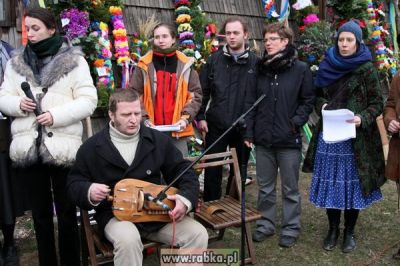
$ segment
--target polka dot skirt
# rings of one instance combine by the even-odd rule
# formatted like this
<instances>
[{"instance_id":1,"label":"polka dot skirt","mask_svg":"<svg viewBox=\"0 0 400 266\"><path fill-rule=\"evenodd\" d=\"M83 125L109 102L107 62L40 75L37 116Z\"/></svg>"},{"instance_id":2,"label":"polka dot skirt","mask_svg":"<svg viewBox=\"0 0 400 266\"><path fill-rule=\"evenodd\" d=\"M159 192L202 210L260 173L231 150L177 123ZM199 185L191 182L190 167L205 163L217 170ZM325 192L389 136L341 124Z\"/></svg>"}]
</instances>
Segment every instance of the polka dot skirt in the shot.
<instances>
[{"instance_id":1,"label":"polka dot skirt","mask_svg":"<svg viewBox=\"0 0 400 266\"><path fill-rule=\"evenodd\" d=\"M364 209L373 203L383 198L380 189L375 190L366 197L362 193L352 145L352 140L336 143L327 143L322 139L322 132L319 136L317 149L315 157L314 172L311 183L310 192L310 201L318 207L326 208L345 209Z\"/></svg>"}]
</instances>

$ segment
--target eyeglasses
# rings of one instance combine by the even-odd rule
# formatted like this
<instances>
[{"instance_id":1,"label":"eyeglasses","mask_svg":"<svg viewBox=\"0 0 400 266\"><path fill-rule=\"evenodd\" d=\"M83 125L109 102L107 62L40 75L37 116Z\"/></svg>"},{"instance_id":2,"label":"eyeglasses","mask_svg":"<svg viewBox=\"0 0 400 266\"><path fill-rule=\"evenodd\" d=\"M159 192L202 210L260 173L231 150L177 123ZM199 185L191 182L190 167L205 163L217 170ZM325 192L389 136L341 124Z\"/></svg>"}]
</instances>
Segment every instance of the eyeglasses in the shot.
<instances>
[{"instance_id":1,"label":"eyeglasses","mask_svg":"<svg viewBox=\"0 0 400 266\"><path fill-rule=\"evenodd\" d=\"M263 43L267 43L268 41L272 42L276 42L275 41L283 39L284 38L278 37L271 37L263 39Z\"/></svg>"}]
</instances>

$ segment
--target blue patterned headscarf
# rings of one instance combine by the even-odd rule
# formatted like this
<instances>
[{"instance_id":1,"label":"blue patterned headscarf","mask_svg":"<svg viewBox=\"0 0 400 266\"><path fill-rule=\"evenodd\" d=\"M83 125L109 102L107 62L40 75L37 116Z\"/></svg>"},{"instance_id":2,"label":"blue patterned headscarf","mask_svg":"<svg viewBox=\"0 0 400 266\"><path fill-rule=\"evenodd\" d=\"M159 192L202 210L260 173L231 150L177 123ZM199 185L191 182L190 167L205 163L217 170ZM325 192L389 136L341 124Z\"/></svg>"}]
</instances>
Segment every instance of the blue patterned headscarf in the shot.
<instances>
[{"instance_id":1,"label":"blue patterned headscarf","mask_svg":"<svg viewBox=\"0 0 400 266\"><path fill-rule=\"evenodd\" d=\"M332 84L347 74L351 72L357 68L361 65L369 61L372 61L372 56L368 48L365 44L361 43L358 48L357 52L350 56L345 57L341 56L338 50L337 46L334 46L328 49L328 50L325 54L324 60L320 63L319 67L314 84L318 88L326 87Z\"/></svg>"}]
</instances>

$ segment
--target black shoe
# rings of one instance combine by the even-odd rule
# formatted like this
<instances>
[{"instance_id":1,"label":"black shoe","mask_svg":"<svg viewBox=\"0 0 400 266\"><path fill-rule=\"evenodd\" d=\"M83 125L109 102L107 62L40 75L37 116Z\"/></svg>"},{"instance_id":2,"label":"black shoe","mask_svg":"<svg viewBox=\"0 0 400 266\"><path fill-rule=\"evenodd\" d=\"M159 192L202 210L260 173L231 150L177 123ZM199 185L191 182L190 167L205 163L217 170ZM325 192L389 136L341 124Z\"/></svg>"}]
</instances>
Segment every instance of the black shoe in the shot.
<instances>
[{"instance_id":1,"label":"black shoe","mask_svg":"<svg viewBox=\"0 0 400 266\"><path fill-rule=\"evenodd\" d=\"M295 245L295 244L297 240L297 238L292 236L283 235L280 237L279 246L287 248L289 248Z\"/></svg>"},{"instance_id":2,"label":"black shoe","mask_svg":"<svg viewBox=\"0 0 400 266\"><path fill-rule=\"evenodd\" d=\"M336 246L338 237L339 237L340 233L340 231L338 227L334 227L329 229L328 234L324 240L323 244L323 248L328 251L332 251Z\"/></svg>"},{"instance_id":3,"label":"black shoe","mask_svg":"<svg viewBox=\"0 0 400 266\"><path fill-rule=\"evenodd\" d=\"M8 247L3 247L3 252L4 266L18 266L19 264L17 250L18 249L14 246L10 246Z\"/></svg>"},{"instance_id":4,"label":"black shoe","mask_svg":"<svg viewBox=\"0 0 400 266\"><path fill-rule=\"evenodd\" d=\"M342 251L344 253L349 253L355 250L356 246L356 244L353 231L346 231L345 229L344 234L344 238L343 242Z\"/></svg>"},{"instance_id":5,"label":"black shoe","mask_svg":"<svg viewBox=\"0 0 400 266\"><path fill-rule=\"evenodd\" d=\"M261 242L274 235L274 233L269 233L271 234L264 233L257 231L255 231L252 236L253 241L257 242Z\"/></svg>"}]
</instances>

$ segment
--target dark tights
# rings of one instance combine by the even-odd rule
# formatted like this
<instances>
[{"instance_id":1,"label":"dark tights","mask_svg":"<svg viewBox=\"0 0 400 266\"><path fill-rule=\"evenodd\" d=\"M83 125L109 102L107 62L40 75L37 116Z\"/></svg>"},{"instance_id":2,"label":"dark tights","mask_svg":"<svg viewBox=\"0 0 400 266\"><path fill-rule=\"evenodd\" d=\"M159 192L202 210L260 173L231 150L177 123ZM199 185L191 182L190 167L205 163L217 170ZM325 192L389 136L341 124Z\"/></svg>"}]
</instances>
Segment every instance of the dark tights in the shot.
<instances>
[{"instance_id":1,"label":"dark tights","mask_svg":"<svg viewBox=\"0 0 400 266\"><path fill-rule=\"evenodd\" d=\"M348 209L344 211L345 228L354 229L354 228L356 224L359 212L359 210L355 209ZM341 210L337 209L326 209L327 215L331 226L332 225L339 225L340 222Z\"/></svg>"},{"instance_id":2,"label":"dark tights","mask_svg":"<svg viewBox=\"0 0 400 266\"><path fill-rule=\"evenodd\" d=\"M10 247L14 246L14 233L15 223L11 224L2 224L1 226L1 230L3 233L4 241L3 246L6 247Z\"/></svg>"},{"instance_id":3,"label":"dark tights","mask_svg":"<svg viewBox=\"0 0 400 266\"><path fill-rule=\"evenodd\" d=\"M13 224L6 224L8 225L3 224L2 227L2 231L4 238L4 246L7 247L14 246L14 233L15 223Z\"/></svg>"}]
</instances>

